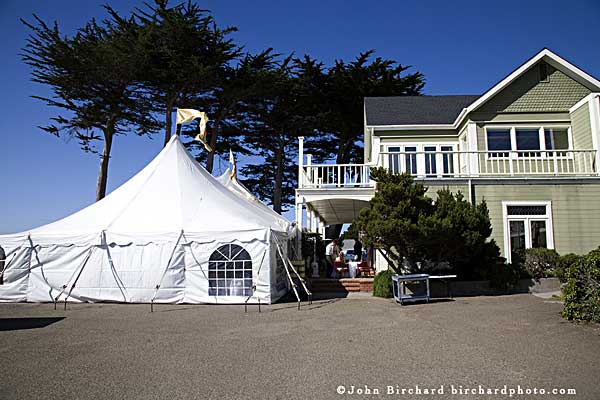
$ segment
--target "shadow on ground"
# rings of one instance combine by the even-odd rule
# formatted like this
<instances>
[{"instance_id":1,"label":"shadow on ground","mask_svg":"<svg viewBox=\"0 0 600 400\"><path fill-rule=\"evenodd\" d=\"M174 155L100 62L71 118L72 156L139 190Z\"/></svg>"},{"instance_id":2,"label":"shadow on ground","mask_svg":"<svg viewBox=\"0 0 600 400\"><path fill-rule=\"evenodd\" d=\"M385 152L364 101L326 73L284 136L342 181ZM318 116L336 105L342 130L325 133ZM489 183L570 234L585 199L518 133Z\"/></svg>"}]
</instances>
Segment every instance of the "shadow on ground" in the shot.
<instances>
[{"instance_id":1,"label":"shadow on ground","mask_svg":"<svg viewBox=\"0 0 600 400\"><path fill-rule=\"evenodd\" d=\"M66 318L64 317L25 317L23 318L0 318L0 331L8 331L19 330L32 329L43 328L52 324L60 321Z\"/></svg>"}]
</instances>

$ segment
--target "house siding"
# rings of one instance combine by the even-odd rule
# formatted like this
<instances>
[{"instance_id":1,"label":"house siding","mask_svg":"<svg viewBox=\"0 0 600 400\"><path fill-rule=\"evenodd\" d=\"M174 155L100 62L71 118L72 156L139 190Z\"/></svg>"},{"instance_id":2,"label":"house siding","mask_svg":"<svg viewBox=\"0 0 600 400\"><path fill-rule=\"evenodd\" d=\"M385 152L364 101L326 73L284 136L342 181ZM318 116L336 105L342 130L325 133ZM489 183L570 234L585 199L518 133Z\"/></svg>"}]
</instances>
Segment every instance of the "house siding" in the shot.
<instances>
[{"instance_id":1,"label":"house siding","mask_svg":"<svg viewBox=\"0 0 600 400\"><path fill-rule=\"evenodd\" d=\"M532 184L526 185L490 184L474 185L473 189L477 203L485 199L487 204L493 229L492 237L497 243L504 255L504 229L502 201L552 201L553 230L555 248L560 255L570 253L583 254L600 246L600 183L599 179L597 183L589 184Z\"/></svg>"},{"instance_id":2,"label":"house siding","mask_svg":"<svg viewBox=\"0 0 600 400\"><path fill-rule=\"evenodd\" d=\"M471 119L476 120L489 120L501 113L539 113L566 112L581 99L590 93L590 90L558 70L548 64L548 82L539 82L539 64L536 64L517 79L505 89L500 92L472 114Z\"/></svg>"},{"instance_id":3,"label":"house siding","mask_svg":"<svg viewBox=\"0 0 600 400\"><path fill-rule=\"evenodd\" d=\"M574 149L592 149L593 147L590 115L588 102L587 102L575 110L571 114L573 143Z\"/></svg>"}]
</instances>

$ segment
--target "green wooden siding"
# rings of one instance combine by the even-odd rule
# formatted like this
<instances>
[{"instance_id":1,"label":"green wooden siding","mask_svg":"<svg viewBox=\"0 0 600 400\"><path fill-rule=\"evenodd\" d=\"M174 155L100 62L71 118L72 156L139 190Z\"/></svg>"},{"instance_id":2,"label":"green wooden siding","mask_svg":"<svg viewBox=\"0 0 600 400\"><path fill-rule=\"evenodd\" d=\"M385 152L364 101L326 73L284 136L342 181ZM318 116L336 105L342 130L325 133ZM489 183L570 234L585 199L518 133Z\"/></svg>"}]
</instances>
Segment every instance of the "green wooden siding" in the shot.
<instances>
[{"instance_id":1,"label":"green wooden siding","mask_svg":"<svg viewBox=\"0 0 600 400\"><path fill-rule=\"evenodd\" d=\"M485 199L490 212L490 217L493 227L492 235L504 253L504 229L502 205L502 201L551 201L553 222L554 242L556 250L561 254L573 253L582 254L600 246L600 181L596 184L566 184L494 185L490 184L474 186L475 197L477 202Z\"/></svg>"},{"instance_id":2,"label":"green wooden siding","mask_svg":"<svg viewBox=\"0 0 600 400\"><path fill-rule=\"evenodd\" d=\"M588 102L587 102L575 110L571 113L572 127L573 145L575 149L593 149L590 115Z\"/></svg>"},{"instance_id":3,"label":"green wooden siding","mask_svg":"<svg viewBox=\"0 0 600 400\"><path fill-rule=\"evenodd\" d=\"M487 102L470 117L474 120L489 120L491 116L499 113L548 112L566 112L581 99L590 93L590 90L561 72L548 65L548 82L539 82L539 64L536 64L518 78L511 84Z\"/></svg>"}]
</instances>

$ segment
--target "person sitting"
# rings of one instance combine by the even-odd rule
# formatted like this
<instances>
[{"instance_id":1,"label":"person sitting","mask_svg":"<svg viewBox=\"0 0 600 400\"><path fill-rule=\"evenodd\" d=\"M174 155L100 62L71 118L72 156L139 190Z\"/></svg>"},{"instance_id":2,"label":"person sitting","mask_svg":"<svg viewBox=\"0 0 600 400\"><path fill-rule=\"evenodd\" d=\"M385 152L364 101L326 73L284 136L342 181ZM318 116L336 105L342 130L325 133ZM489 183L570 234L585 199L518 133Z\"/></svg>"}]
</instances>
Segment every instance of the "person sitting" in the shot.
<instances>
[{"instance_id":1,"label":"person sitting","mask_svg":"<svg viewBox=\"0 0 600 400\"><path fill-rule=\"evenodd\" d=\"M335 258L334 267L335 265L334 271L335 277L343 277L344 273L348 271L348 267L345 260L345 256L343 252L340 252L336 259Z\"/></svg>"}]
</instances>

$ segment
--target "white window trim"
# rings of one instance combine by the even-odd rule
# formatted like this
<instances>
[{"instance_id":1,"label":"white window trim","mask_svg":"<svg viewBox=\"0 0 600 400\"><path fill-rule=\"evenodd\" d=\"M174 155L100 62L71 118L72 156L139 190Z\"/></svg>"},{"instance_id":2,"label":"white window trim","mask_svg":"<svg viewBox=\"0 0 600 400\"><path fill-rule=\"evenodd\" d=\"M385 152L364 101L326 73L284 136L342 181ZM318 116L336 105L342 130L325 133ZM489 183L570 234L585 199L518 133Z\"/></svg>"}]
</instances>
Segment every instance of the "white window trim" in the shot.
<instances>
[{"instance_id":1,"label":"white window trim","mask_svg":"<svg viewBox=\"0 0 600 400\"><path fill-rule=\"evenodd\" d=\"M554 242L552 208L552 201L502 201L504 237L504 253L505 257L510 264L511 260L510 237L509 221L514 220L525 220L526 222L525 232L526 238L526 249L531 242L531 235L529 221L534 220L543 220L547 221L546 233L547 237L547 249L555 249ZM546 206L546 215L521 215L509 216L507 210L508 206L532 206L535 205L542 205Z\"/></svg>"},{"instance_id":2,"label":"white window trim","mask_svg":"<svg viewBox=\"0 0 600 400\"><path fill-rule=\"evenodd\" d=\"M400 148L400 152L406 152L406 147L412 147L416 148L416 155L417 171L415 176L420 177L428 177L430 178L456 174L458 170L459 162L458 158L459 154L454 154L453 161L453 173L451 174L438 173L435 175L430 175L426 174L425 165L425 147L436 147L436 166L443 166L443 161L441 151L442 146L446 147L447 146L452 148L452 152L457 153L460 143L456 141L448 142L422 142L418 143L412 142L398 142L388 143L384 146L387 153L391 152L390 148ZM405 162L404 157L401 156L399 166L400 170L405 170ZM386 157L384 164L386 168L389 168L389 157Z\"/></svg>"},{"instance_id":3,"label":"white window trim","mask_svg":"<svg viewBox=\"0 0 600 400\"><path fill-rule=\"evenodd\" d=\"M559 124L556 125L552 124L550 126L544 125L484 125L484 138L486 153L486 160L497 160L520 159L535 159L546 158L547 154L546 151L553 151L553 149L548 149L545 140L544 129L566 129L567 131L568 144L569 148L565 150L556 150L556 152L566 152L574 150L572 131L571 125ZM540 157L533 156L531 157L517 157L517 151L528 151L526 150L518 150L517 148L516 129L538 129L541 155ZM490 156L490 152L488 144L488 129L501 129L510 131L511 150L496 151L492 151L497 153L510 152L508 157L494 156ZM572 159L574 156L572 152L564 156L557 156L558 159ZM531 152L535 152L535 150L531 150Z\"/></svg>"}]
</instances>

